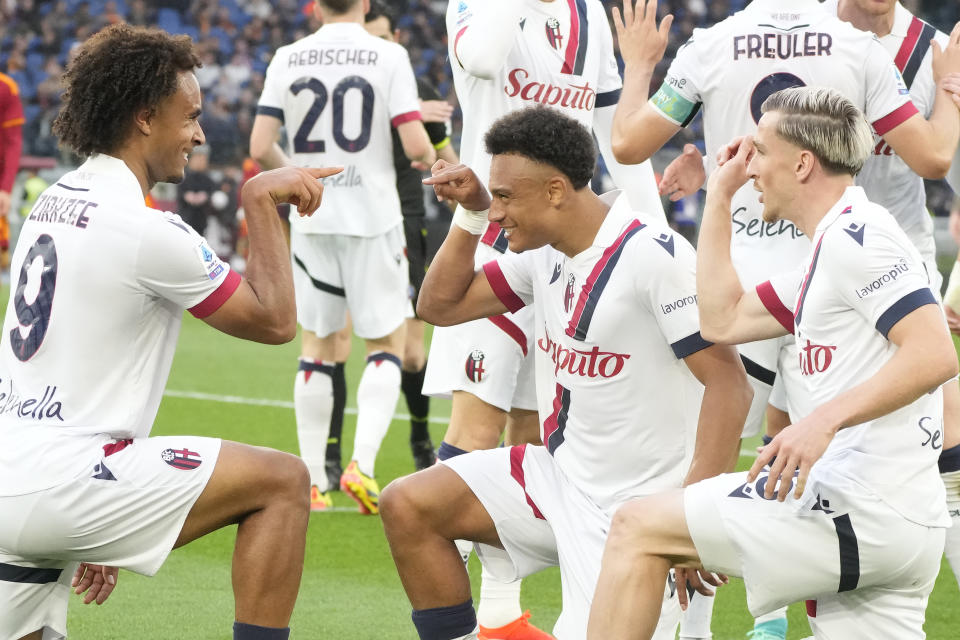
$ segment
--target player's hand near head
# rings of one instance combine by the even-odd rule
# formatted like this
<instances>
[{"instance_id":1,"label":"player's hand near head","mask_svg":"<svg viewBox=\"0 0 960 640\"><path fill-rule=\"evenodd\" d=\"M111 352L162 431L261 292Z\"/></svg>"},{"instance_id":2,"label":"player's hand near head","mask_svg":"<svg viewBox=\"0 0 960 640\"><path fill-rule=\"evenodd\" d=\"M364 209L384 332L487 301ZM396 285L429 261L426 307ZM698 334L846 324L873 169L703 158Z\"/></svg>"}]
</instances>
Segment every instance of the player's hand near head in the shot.
<instances>
[{"instance_id":1,"label":"player's hand near head","mask_svg":"<svg viewBox=\"0 0 960 640\"><path fill-rule=\"evenodd\" d=\"M118 568L103 565L84 563L80 563L70 583L77 595L86 592L83 601L85 605L95 601L98 605L103 604L114 590L118 579Z\"/></svg>"},{"instance_id":2,"label":"player's hand near head","mask_svg":"<svg viewBox=\"0 0 960 640\"><path fill-rule=\"evenodd\" d=\"M636 0L636 7L633 6L634 0L622 0L622 13L617 7L613 7L613 20L618 38L620 52L626 66L652 69L663 57L668 42L669 32L673 19L672 15L665 16L658 27L656 23L657 0Z\"/></svg>"},{"instance_id":3,"label":"player's hand near head","mask_svg":"<svg viewBox=\"0 0 960 640\"><path fill-rule=\"evenodd\" d=\"M423 180L424 184L433 186L438 199L445 199L458 203L465 209L469 211L484 211L490 207L491 198L487 190L470 167L463 164L451 164L441 159L434 164L431 170L432 176Z\"/></svg>"},{"instance_id":4,"label":"player's hand near head","mask_svg":"<svg viewBox=\"0 0 960 640\"><path fill-rule=\"evenodd\" d=\"M319 180L342 172L343 167L324 168L283 167L260 173L247 181L243 188L243 196L255 198L267 196L277 205L288 203L297 207L298 213L302 216L309 216L319 207L322 199L323 185Z\"/></svg>"},{"instance_id":5,"label":"player's hand near head","mask_svg":"<svg viewBox=\"0 0 960 640\"><path fill-rule=\"evenodd\" d=\"M749 179L748 167L756 152L752 136L742 136L735 139L718 151L717 159L718 167L711 175L708 184L708 193L712 193L729 198Z\"/></svg>"},{"instance_id":6,"label":"player's hand near head","mask_svg":"<svg viewBox=\"0 0 960 640\"><path fill-rule=\"evenodd\" d=\"M936 40L931 40L932 54L932 61L933 75L935 82L939 85L941 80L948 74L960 72L960 21L954 27L950 34L947 45L944 49Z\"/></svg>"},{"instance_id":7,"label":"player's hand near head","mask_svg":"<svg viewBox=\"0 0 960 640\"><path fill-rule=\"evenodd\" d=\"M764 497L769 500L776 496L782 503L794 487L794 498L799 499L803 492L811 469L827 449L837 430L837 426L824 419L815 411L807 417L786 427L767 445L762 448L748 474L748 481L753 482L766 465L770 464L769 476L764 488ZM772 464L769 462L776 457Z\"/></svg>"},{"instance_id":8,"label":"player's hand near head","mask_svg":"<svg viewBox=\"0 0 960 640\"><path fill-rule=\"evenodd\" d=\"M659 185L659 195L669 195L670 201L676 201L694 193L702 187L706 179L702 155L695 145L687 143L684 147L682 154L675 159L666 167Z\"/></svg>"}]
</instances>

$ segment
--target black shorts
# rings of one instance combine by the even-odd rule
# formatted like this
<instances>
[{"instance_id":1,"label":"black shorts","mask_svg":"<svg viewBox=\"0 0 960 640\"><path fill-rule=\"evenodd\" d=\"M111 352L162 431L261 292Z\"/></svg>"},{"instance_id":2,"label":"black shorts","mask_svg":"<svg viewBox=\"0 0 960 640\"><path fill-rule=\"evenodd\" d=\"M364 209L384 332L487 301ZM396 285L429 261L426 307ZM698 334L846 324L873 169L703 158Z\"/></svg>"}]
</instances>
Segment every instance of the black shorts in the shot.
<instances>
[{"instance_id":1,"label":"black shorts","mask_svg":"<svg viewBox=\"0 0 960 640\"><path fill-rule=\"evenodd\" d=\"M424 279L427 266L427 229L425 217L420 216L406 217L403 220L409 267L409 277L411 288L411 299L415 308L420 289Z\"/></svg>"}]
</instances>

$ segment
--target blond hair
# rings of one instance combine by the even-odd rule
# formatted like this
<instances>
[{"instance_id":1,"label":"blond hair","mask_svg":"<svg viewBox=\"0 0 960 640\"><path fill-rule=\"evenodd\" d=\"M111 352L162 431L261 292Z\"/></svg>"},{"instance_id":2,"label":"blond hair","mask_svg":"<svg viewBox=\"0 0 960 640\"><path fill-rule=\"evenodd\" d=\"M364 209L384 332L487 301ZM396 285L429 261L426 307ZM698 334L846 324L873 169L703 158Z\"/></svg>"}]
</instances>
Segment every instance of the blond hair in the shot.
<instances>
[{"instance_id":1,"label":"blond hair","mask_svg":"<svg viewBox=\"0 0 960 640\"><path fill-rule=\"evenodd\" d=\"M862 168L873 147L873 133L863 114L855 105L836 90L822 87L796 87L775 92L761 106L761 113L776 111L780 116L776 128L778 135L798 147L811 151L826 169L832 173L856 175Z\"/></svg>"}]
</instances>

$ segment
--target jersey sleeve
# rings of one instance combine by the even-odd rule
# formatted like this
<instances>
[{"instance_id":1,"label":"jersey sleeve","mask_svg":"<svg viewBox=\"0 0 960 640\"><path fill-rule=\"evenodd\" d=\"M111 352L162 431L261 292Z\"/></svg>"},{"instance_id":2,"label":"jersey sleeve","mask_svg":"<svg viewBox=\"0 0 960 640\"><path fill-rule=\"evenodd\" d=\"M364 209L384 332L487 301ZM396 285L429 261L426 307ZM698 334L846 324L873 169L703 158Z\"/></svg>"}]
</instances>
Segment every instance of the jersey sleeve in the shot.
<instances>
[{"instance_id":1,"label":"jersey sleeve","mask_svg":"<svg viewBox=\"0 0 960 640\"><path fill-rule=\"evenodd\" d=\"M682 238L665 228L662 232L655 230L648 235L638 238L632 250L648 255L649 260L643 269L636 269L635 288L642 301L649 304L661 332L677 359L684 358L712 345L701 337L696 292L696 259L694 249Z\"/></svg>"},{"instance_id":2,"label":"jersey sleeve","mask_svg":"<svg viewBox=\"0 0 960 640\"><path fill-rule=\"evenodd\" d=\"M533 283L534 257L541 251L529 251L519 254L509 253L498 259L484 264L483 269L488 282L496 295L509 311L514 312L528 305L533 303Z\"/></svg>"},{"instance_id":3,"label":"jersey sleeve","mask_svg":"<svg viewBox=\"0 0 960 640\"><path fill-rule=\"evenodd\" d=\"M911 102L909 92L893 60L876 38L872 37L867 40L867 51L863 61L866 84L866 102L864 114L878 135L882 136L919 112L917 107Z\"/></svg>"},{"instance_id":4,"label":"jersey sleeve","mask_svg":"<svg viewBox=\"0 0 960 640\"><path fill-rule=\"evenodd\" d=\"M757 285L756 290L761 302L767 310L790 334L794 334L794 310L796 295L804 274L803 266L797 269L779 274L764 282Z\"/></svg>"},{"instance_id":5,"label":"jersey sleeve","mask_svg":"<svg viewBox=\"0 0 960 640\"><path fill-rule=\"evenodd\" d=\"M596 25L595 29L600 42L599 52L600 56L598 86L597 95L595 105L597 109L608 106L616 105L619 100L622 87L622 81L614 53L612 37L609 24L603 11L598 19L591 21L591 25Z\"/></svg>"},{"instance_id":6,"label":"jersey sleeve","mask_svg":"<svg viewBox=\"0 0 960 640\"><path fill-rule=\"evenodd\" d=\"M666 78L656 93L650 98L649 103L658 113L675 124L684 127L692 121L702 105L702 90L703 82L701 76L704 66L699 57L699 44L697 39L705 37L701 29L696 29L690 38L678 51L668 70Z\"/></svg>"},{"instance_id":7,"label":"jersey sleeve","mask_svg":"<svg viewBox=\"0 0 960 640\"><path fill-rule=\"evenodd\" d=\"M855 221L847 223L834 233L830 249L831 262L836 264L829 270L836 280L837 289L844 300L885 337L896 323L915 309L928 304L937 304L924 264L914 259L915 253L909 250L909 241L903 233L884 225Z\"/></svg>"},{"instance_id":8,"label":"jersey sleeve","mask_svg":"<svg viewBox=\"0 0 960 640\"><path fill-rule=\"evenodd\" d=\"M490 79L504 66L515 41L520 19L526 3L515 0L449 0L446 18L451 64L457 65L471 75L482 78Z\"/></svg>"},{"instance_id":9,"label":"jersey sleeve","mask_svg":"<svg viewBox=\"0 0 960 640\"><path fill-rule=\"evenodd\" d=\"M419 108L418 91L417 84L407 52L403 47L397 44L394 52L397 57L391 79L388 100L388 109L392 127L396 127L406 122L422 119Z\"/></svg>"},{"instance_id":10,"label":"jersey sleeve","mask_svg":"<svg viewBox=\"0 0 960 640\"><path fill-rule=\"evenodd\" d=\"M287 57L282 55L283 49L281 48L276 53L269 64L265 74L263 90L257 105L257 114L270 116L278 119L282 122L284 121L283 100L284 88L280 86L282 80L281 59Z\"/></svg>"},{"instance_id":11,"label":"jersey sleeve","mask_svg":"<svg viewBox=\"0 0 960 640\"><path fill-rule=\"evenodd\" d=\"M241 277L219 258L202 237L180 219L178 215L167 212L155 212L159 219L146 226L140 248L137 266L137 280L145 289L186 309L199 318L207 317L221 307L240 285Z\"/></svg>"}]
</instances>

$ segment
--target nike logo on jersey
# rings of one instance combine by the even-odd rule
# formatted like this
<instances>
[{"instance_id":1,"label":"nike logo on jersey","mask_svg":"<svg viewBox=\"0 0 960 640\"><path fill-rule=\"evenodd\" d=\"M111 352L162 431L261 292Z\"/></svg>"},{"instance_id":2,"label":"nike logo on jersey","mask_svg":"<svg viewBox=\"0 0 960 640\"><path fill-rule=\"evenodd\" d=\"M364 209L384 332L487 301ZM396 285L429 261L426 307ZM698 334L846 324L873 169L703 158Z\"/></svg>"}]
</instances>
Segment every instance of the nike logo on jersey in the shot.
<instances>
[{"instance_id":1,"label":"nike logo on jersey","mask_svg":"<svg viewBox=\"0 0 960 640\"><path fill-rule=\"evenodd\" d=\"M673 236L669 234L663 233L657 238L653 239L662 247L673 257L675 256L674 244L674 240Z\"/></svg>"},{"instance_id":2,"label":"nike logo on jersey","mask_svg":"<svg viewBox=\"0 0 960 640\"><path fill-rule=\"evenodd\" d=\"M560 263L556 264L551 278L549 284L556 282L561 274L562 268Z\"/></svg>"}]
</instances>

